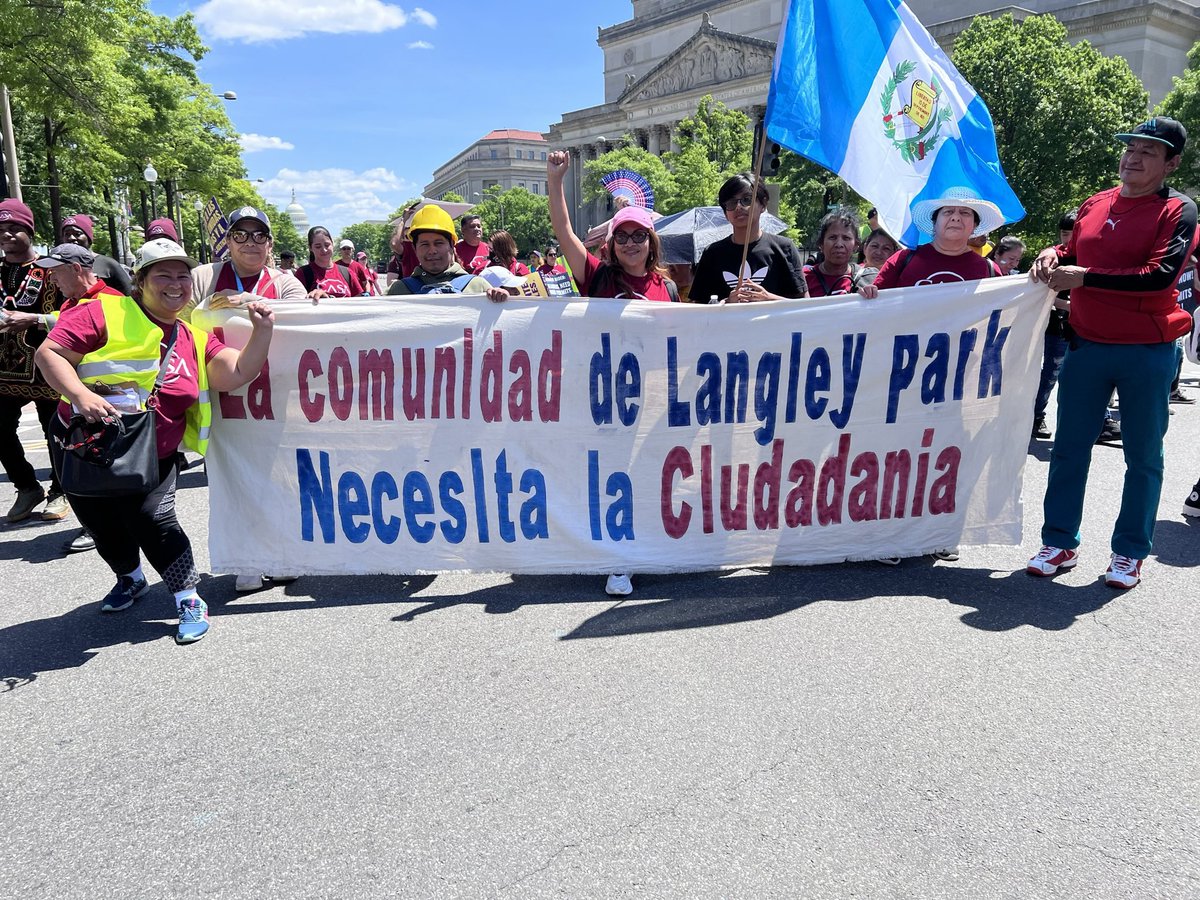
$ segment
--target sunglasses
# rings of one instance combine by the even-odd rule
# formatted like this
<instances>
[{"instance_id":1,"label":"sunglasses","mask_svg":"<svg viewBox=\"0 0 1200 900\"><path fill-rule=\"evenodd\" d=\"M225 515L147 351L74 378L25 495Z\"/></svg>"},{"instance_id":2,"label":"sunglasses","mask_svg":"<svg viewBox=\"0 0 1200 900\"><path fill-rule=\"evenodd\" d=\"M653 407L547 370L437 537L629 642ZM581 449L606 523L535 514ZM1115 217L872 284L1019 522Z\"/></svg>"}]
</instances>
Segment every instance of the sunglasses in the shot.
<instances>
[{"instance_id":1,"label":"sunglasses","mask_svg":"<svg viewBox=\"0 0 1200 900\"><path fill-rule=\"evenodd\" d=\"M635 244L640 245L646 243L649 237L649 232L645 230L638 230L633 232L617 231L614 235L614 239L617 244L624 245L631 241Z\"/></svg>"},{"instance_id":2,"label":"sunglasses","mask_svg":"<svg viewBox=\"0 0 1200 900\"><path fill-rule=\"evenodd\" d=\"M240 229L234 229L229 232L230 237L234 243L243 244L252 239L255 244L260 245L264 244L271 238L268 233L261 231L256 231L252 232Z\"/></svg>"},{"instance_id":3,"label":"sunglasses","mask_svg":"<svg viewBox=\"0 0 1200 900\"><path fill-rule=\"evenodd\" d=\"M752 198L745 196L735 198L731 198L722 204L723 208L727 211L732 211L738 208L749 209L753 204Z\"/></svg>"}]
</instances>

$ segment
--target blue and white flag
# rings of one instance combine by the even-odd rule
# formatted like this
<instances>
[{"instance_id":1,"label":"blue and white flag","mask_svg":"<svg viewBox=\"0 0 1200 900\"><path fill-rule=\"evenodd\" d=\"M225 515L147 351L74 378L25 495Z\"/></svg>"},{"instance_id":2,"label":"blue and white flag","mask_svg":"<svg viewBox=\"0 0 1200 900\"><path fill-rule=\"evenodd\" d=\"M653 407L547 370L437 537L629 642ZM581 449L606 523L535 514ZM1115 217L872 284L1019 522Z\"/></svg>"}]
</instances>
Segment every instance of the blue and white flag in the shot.
<instances>
[{"instance_id":1,"label":"blue and white flag","mask_svg":"<svg viewBox=\"0 0 1200 900\"><path fill-rule=\"evenodd\" d=\"M786 11L775 56L766 119L768 137L837 174L877 208L881 225L910 247L925 239L913 225L911 207L916 201L938 198L949 187L967 187L999 207L1007 223L1022 219L1026 212L1005 178L999 159L991 116L981 98L963 78L906 4L897 0L791 0Z\"/></svg>"}]
</instances>

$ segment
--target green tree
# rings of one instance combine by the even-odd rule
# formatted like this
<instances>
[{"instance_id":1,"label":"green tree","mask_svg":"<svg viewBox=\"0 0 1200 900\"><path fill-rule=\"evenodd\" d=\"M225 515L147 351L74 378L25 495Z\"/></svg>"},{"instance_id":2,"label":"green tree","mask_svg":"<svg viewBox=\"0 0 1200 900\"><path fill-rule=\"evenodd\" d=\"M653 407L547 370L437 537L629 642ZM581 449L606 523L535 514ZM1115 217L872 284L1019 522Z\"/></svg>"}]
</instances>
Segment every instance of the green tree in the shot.
<instances>
[{"instance_id":1,"label":"green tree","mask_svg":"<svg viewBox=\"0 0 1200 900\"><path fill-rule=\"evenodd\" d=\"M951 60L986 102L995 124L999 156L1009 180L1026 209L1028 218L1016 227L1031 246L1040 247L1057 240L1057 222L1062 212L1115 182L1119 144L1111 137L1135 124L1146 116L1147 93L1123 57L1106 57L1085 41L1073 45L1068 42L1066 28L1051 15L1031 16L1018 23L1010 13L997 18L978 16L956 41Z\"/></svg>"},{"instance_id":2,"label":"green tree","mask_svg":"<svg viewBox=\"0 0 1200 900\"><path fill-rule=\"evenodd\" d=\"M695 115L679 121L676 138L681 150L666 154L665 163L674 175L676 186L673 211L699 206L715 205L720 186L731 175L750 169L752 163L753 137L751 120L742 112L730 109L710 96L700 99Z\"/></svg>"},{"instance_id":3,"label":"green tree","mask_svg":"<svg viewBox=\"0 0 1200 900\"><path fill-rule=\"evenodd\" d=\"M815 240L820 219L834 206L849 206L858 210L862 221L866 221L866 212L870 205L834 174L815 163L797 154L786 151L781 154L777 180L780 185L780 217L791 226L786 234L802 246L815 250Z\"/></svg>"},{"instance_id":4,"label":"green tree","mask_svg":"<svg viewBox=\"0 0 1200 900\"><path fill-rule=\"evenodd\" d=\"M352 241L357 249L366 252L372 265L380 261L389 259L392 253L389 242L392 231L391 227L387 224L363 222L354 224L344 228L339 236L338 240L348 239Z\"/></svg>"},{"instance_id":5,"label":"green tree","mask_svg":"<svg viewBox=\"0 0 1200 900\"><path fill-rule=\"evenodd\" d=\"M1188 65L1181 77L1175 77L1172 89L1156 109L1156 113L1174 118L1193 129L1193 134L1197 134L1196 129L1200 128L1200 43L1196 43L1188 53ZM1180 186L1193 191L1200 187L1200 156L1194 148L1184 153L1179 169L1170 179Z\"/></svg>"},{"instance_id":6,"label":"green tree","mask_svg":"<svg viewBox=\"0 0 1200 900\"><path fill-rule=\"evenodd\" d=\"M446 202L454 202L461 203L466 202L465 198L455 192L451 191L445 193L440 199Z\"/></svg>"},{"instance_id":7,"label":"green tree","mask_svg":"<svg viewBox=\"0 0 1200 900\"><path fill-rule=\"evenodd\" d=\"M542 248L553 241L554 235L550 224L548 198L542 195L535 195L523 188L518 187L501 192L494 188L487 190L483 199L471 212L480 214L484 224L485 236L495 230L507 230L517 243L519 255L527 255L530 250Z\"/></svg>"},{"instance_id":8,"label":"green tree","mask_svg":"<svg viewBox=\"0 0 1200 900\"><path fill-rule=\"evenodd\" d=\"M603 176L622 169L628 169L641 175L651 186L655 194L655 210L666 215L686 207L679 207L676 200L677 188L675 177L661 158L635 145L626 145L610 151L593 160L584 163L583 191L585 200L589 201L610 196L600 182Z\"/></svg>"}]
</instances>

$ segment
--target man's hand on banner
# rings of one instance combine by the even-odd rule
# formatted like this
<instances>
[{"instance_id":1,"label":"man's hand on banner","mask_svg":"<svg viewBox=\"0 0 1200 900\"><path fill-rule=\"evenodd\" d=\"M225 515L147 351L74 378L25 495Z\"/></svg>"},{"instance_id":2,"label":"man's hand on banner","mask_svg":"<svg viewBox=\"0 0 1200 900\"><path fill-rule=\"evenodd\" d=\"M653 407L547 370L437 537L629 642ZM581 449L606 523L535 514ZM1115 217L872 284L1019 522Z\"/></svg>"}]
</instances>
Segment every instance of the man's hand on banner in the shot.
<instances>
[{"instance_id":1,"label":"man's hand on banner","mask_svg":"<svg viewBox=\"0 0 1200 900\"><path fill-rule=\"evenodd\" d=\"M1049 282L1052 271L1059 266L1059 258L1056 249L1051 247L1042 251L1036 259L1030 271L1030 279L1036 281Z\"/></svg>"},{"instance_id":2,"label":"man's hand on banner","mask_svg":"<svg viewBox=\"0 0 1200 900\"><path fill-rule=\"evenodd\" d=\"M743 280L741 284L729 298L729 302L735 303L760 302L776 298L768 292L759 284L747 278Z\"/></svg>"},{"instance_id":3,"label":"man's hand on banner","mask_svg":"<svg viewBox=\"0 0 1200 900\"><path fill-rule=\"evenodd\" d=\"M860 284L858 288L858 295L864 299L873 300L878 298L880 290L877 286L873 284Z\"/></svg>"},{"instance_id":4,"label":"man's hand on banner","mask_svg":"<svg viewBox=\"0 0 1200 900\"><path fill-rule=\"evenodd\" d=\"M1053 291L1066 291L1083 285L1087 268L1072 265L1070 266L1057 266L1049 276L1048 284Z\"/></svg>"},{"instance_id":5,"label":"man's hand on banner","mask_svg":"<svg viewBox=\"0 0 1200 900\"><path fill-rule=\"evenodd\" d=\"M489 299L493 302L497 302L497 303L506 301L510 295L505 289L497 287L492 287L486 292Z\"/></svg>"}]
</instances>

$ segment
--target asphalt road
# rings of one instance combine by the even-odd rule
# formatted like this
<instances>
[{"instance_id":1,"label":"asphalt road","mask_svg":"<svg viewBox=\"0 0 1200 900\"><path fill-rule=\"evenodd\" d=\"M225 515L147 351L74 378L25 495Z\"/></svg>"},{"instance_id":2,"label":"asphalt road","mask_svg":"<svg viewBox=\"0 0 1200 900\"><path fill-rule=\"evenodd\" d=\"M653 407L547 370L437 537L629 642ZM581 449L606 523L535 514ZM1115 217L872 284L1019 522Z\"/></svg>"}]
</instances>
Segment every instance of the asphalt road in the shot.
<instances>
[{"instance_id":1,"label":"asphalt road","mask_svg":"<svg viewBox=\"0 0 1200 900\"><path fill-rule=\"evenodd\" d=\"M60 556L74 522L0 527L0 739L4 752L0 896L15 898L747 897L1200 898L1200 726L1198 537L1178 509L1200 470L1200 406L1174 408L1154 554L1137 589L1118 594L1102 583L1122 472L1119 446L1095 450L1080 567L1051 583L1025 576L1022 565L1037 545L1049 442L1032 443L1025 475L1025 545L966 549L956 564L914 558L893 569L873 563L639 578L635 597L620 603L602 594L603 578L481 576L316 578L237 597L231 576L207 576L200 589L212 608L213 632L196 646L175 646L173 604L161 585L126 613L101 617L96 609L112 578L94 553ZM204 472L186 472L178 501L202 570L207 566ZM1185 387L1197 397L1200 369L1188 366Z\"/></svg>"}]
</instances>

